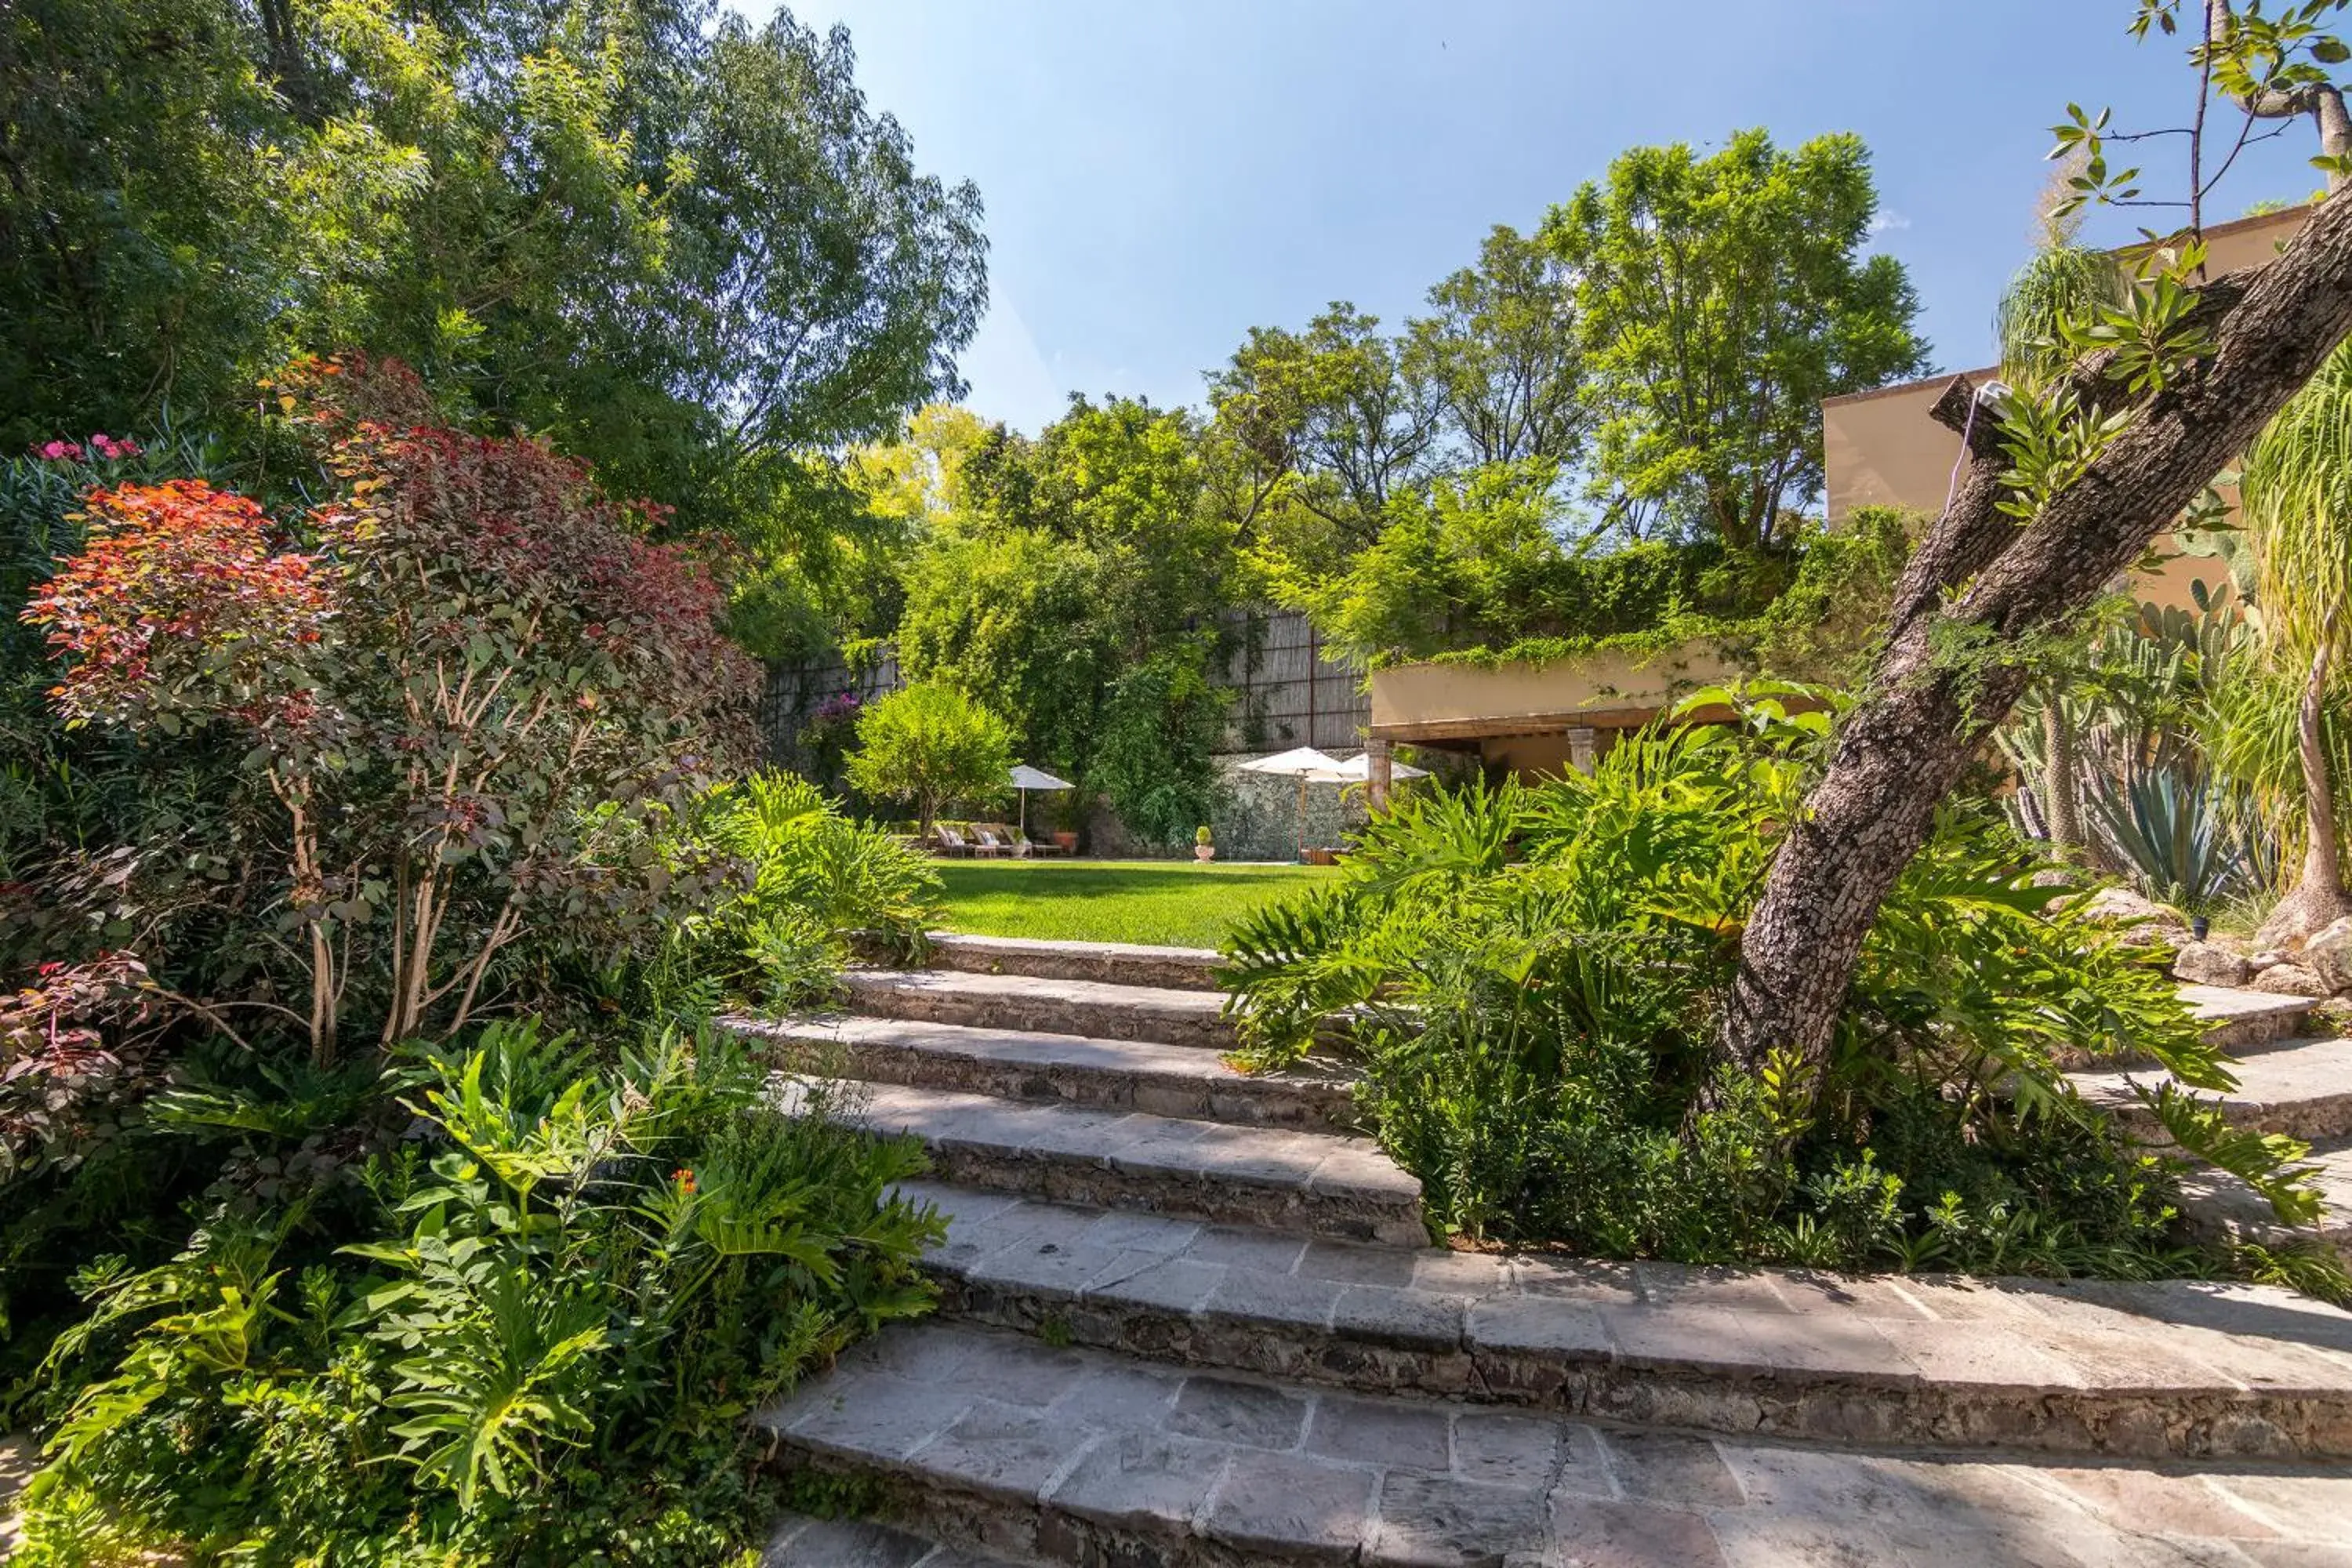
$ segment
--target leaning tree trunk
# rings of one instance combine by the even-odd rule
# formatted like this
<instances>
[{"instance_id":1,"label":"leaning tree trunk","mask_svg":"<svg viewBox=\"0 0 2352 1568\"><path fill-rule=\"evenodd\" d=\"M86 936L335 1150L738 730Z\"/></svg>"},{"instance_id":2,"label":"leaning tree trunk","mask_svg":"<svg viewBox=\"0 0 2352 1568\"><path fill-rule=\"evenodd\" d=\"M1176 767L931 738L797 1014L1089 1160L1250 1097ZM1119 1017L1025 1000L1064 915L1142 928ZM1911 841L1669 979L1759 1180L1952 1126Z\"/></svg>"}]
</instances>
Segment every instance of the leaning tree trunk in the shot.
<instances>
[{"instance_id":1,"label":"leaning tree trunk","mask_svg":"<svg viewBox=\"0 0 2352 1568\"><path fill-rule=\"evenodd\" d=\"M1939 423L1969 432L1969 468L1945 515L1927 534L1897 587L1887 639L1859 702L1839 731L1828 768L1778 850L1762 898L1743 935L1740 964L1720 1004L1718 1054L1750 1071L1779 1051L1816 1065L1824 1055L1868 931L1890 887L1927 837L1933 813L2026 683L2026 644L2066 626L2242 450L2352 329L2352 200L2337 195L2320 204L2304 228L2270 263L2205 285L2196 316L2212 332L2216 353L2133 416L2085 471L2022 527L1998 509L2006 460L1990 415L1967 419L1976 388L1957 378L1934 412ZM2114 408L2122 394L2094 362L2074 378L2094 407Z\"/></svg>"}]
</instances>

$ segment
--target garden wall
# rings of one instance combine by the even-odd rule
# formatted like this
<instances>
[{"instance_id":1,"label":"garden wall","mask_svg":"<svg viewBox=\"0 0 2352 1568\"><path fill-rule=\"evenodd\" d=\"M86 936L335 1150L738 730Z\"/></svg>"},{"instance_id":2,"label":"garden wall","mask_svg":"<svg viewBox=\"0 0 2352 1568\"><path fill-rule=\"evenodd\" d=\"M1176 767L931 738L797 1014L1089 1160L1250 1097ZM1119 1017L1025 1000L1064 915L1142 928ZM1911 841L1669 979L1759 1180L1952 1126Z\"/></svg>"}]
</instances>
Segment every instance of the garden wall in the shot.
<instances>
[{"instance_id":1,"label":"garden wall","mask_svg":"<svg viewBox=\"0 0 2352 1568\"><path fill-rule=\"evenodd\" d=\"M803 732L812 718L827 700L847 694L862 704L898 689L904 683L894 651L886 644L858 668L853 668L837 658L809 664L770 663L758 718L766 761L811 776L823 776L829 760L814 756L803 743Z\"/></svg>"},{"instance_id":2,"label":"garden wall","mask_svg":"<svg viewBox=\"0 0 2352 1568\"><path fill-rule=\"evenodd\" d=\"M1236 698L1219 754L1256 756L1307 744L1341 756L1360 749L1372 710L1360 669L1324 660L1322 641L1303 614L1233 609L1222 613L1218 622L1227 650L1220 676ZM903 683L894 654L887 646L855 669L836 658L814 663L771 665L759 718L769 760L806 772L811 762L802 744L802 733L816 710L829 700L847 693L867 702Z\"/></svg>"},{"instance_id":3,"label":"garden wall","mask_svg":"<svg viewBox=\"0 0 2352 1568\"><path fill-rule=\"evenodd\" d=\"M1370 718L1370 700L1360 668L1325 660L1323 642L1304 615L1294 611L1265 612L1238 609L1223 612L1219 624L1228 648L1222 682L1237 694L1222 753L1263 754L1309 745L1339 756L1360 750Z\"/></svg>"}]
</instances>

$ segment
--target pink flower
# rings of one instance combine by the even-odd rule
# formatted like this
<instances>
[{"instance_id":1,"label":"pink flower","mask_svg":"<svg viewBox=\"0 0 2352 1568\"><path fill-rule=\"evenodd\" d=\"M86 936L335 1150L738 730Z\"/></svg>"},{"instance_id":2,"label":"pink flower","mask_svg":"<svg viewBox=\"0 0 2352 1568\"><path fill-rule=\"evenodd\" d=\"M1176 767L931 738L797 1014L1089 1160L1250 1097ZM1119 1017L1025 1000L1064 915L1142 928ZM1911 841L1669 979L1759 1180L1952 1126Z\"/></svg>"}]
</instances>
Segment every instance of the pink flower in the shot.
<instances>
[{"instance_id":1,"label":"pink flower","mask_svg":"<svg viewBox=\"0 0 2352 1568\"><path fill-rule=\"evenodd\" d=\"M38 457L47 460L66 460L81 461L85 456L84 449L79 444L60 440L51 440L37 449Z\"/></svg>"},{"instance_id":2,"label":"pink flower","mask_svg":"<svg viewBox=\"0 0 2352 1568\"><path fill-rule=\"evenodd\" d=\"M141 449L135 441L128 437L117 440L101 432L93 434L90 438L90 444L101 455L110 460L119 460L138 455Z\"/></svg>"}]
</instances>

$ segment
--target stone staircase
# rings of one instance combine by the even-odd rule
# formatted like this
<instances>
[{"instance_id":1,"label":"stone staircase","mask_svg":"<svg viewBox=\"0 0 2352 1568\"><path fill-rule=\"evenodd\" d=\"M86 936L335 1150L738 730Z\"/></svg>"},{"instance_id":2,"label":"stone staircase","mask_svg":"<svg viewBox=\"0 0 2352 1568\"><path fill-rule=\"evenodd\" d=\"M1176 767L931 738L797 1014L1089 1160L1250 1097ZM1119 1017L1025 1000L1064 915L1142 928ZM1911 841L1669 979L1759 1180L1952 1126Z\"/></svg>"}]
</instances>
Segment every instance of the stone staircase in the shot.
<instances>
[{"instance_id":1,"label":"stone staircase","mask_svg":"<svg viewBox=\"0 0 2352 1568\"><path fill-rule=\"evenodd\" d=\"M943 1295L937 1318L894 1328L760 1416L778 1466L835 1479L905 1527L789 1518L779 1525L768 1568L1094 1564L1925 1562L2322 1562L2352 1452L2352 1317L2282 1291L2240 1287L1841 1278L1452 1251L1430 1244L1414 1181L1349 1128L1348 1065L1321 1059L1271 1078L1240 1075L1218 1057L1232 1042L1205 952L948 937L929 972L854 975L845 1015L740 1026L771 1038L782 1062L863 1079L866 1119L928 1143L936 1179L908 1189L950 1215L949 1237L926 1261ZM2200 998L2248 1058L2242 1115L2326 1119L2321 1091L2286 1099L2255 1062L2312 1063L2293 999ZM2152 1513L2137 1489L2180 1494Z\"/></svg>"},{"instance_id":2,"label":"stone staircase","mask_svg":"<svg viewBox=\"0 0 2352 1568\"><path fill-rule=\"evenodd\" d=\"M2325 1206L2318 1231L2352 1262L2352 1038L2308 1034L2313 1002L2308 999L2195 985L2184 987L2184 995L2209 1023L2209 1037L2234 1055L2238 1088L2221 1097L2225 1116L2235 1125L2286 1134L2309 1142ZM2223 1234L2275 1245L2308 1235L2279 1225L2266 1202L2239 1180L2220 1171L2201 1171L2184 1182L2184 1207L2192 1224L2210 1234ZM2144 1063L2074 1072L2069 1076L2084 1099L2149 1131L2152 1121L2132 1090L2133 1081L2158 1083L2163 1076Z\"/></svg>"}]
</instances>

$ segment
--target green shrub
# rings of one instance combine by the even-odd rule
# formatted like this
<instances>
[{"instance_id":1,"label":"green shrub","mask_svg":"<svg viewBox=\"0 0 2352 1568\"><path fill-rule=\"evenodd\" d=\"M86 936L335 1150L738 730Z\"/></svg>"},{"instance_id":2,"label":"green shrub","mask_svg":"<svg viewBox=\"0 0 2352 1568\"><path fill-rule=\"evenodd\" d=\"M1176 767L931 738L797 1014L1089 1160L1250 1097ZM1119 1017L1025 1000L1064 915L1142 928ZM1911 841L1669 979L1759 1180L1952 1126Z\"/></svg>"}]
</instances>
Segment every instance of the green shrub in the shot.
<instances>
[{"instance_id":1,"label":"green shrub","mask_svg":"<svg viewBox=\"0 0 2352 1568\"><path fill-rule=\"evenodd\" d=\"M1545 663L1612 649L1648 654L1701 637L1777 676L1803 679L1845 679L1874 637L1910 545L1902 516L1885 509L1862 509L1839 530L1797 527L1785 549L1730 550L1718 540L1638 542L1599 550L1591 539L1564 546L1562 511L1549 464L1497 465L1401 493L1386 506L1380 536L1340 573L1277 577L1273 592L1310 616L1336 655L1375 667L1398 660Z\"/></svg>"},{"instance_id":2,"label":"green shrub","mask_svg":"<svg viewBox=\"0 0 2352 1568\"><path fill-rule=\"evenodd\" d=\"M992 711L950 686L917 682L866 705L856 719L857 751L847 762L850 784L866 796L911 802L918 811L920 831L928 835L943 805L955 800L975 801L999 798L1009 792L1013 739L1009 726Z\"/></svg>"},{"instance_id":3,"label":"green shrub","mask_svg":"<svg viewBox=\"0 0 2352 1568\"><path fill-rule=\"evenodd\" d=\"M1416 795L1371 822L1335 886L1243 919L1228 943L1225 976L1253 1055L1265 1062L1294 1056L1327 1013L1354 1008L1368 1068L1360 1101L1387 1147L1423 1180L1433 1214L1452 1229L1524 1241L1560 1241L1601 1255L2124 1273L2187 1268L2172 1208L2176 1163L2134 1146L2063 1078L2068 1052L2142 1052L2198 1089L2233 1082L2165 976L2062 900L2081 889L1985 807L1947 809L1872 929L1822 1082L1776 1065L1754 1079L1710 1080L1714 1007L1737 963L1739 931L1816 768L1829 714L1795 715L1770 698L1743 700L1744 724L1644 732L1619 742L1588 776ZM2293 1141L2229 1131L2207 1100L2185 1093L2149 1102L2180 1146L2253 1179L2289 1218L2313 1212Z\"/></svg>"},{"instance_id":4,"label":"green shrub","mask_svg":"<svg viewBox=\"0 0 2352 1568\"><path fill-rule=\"evenodd\" d=\"M21 1562L47 1565L120 1559L152 1551L275 1563L560 1563L581 1559L704 1564L744 1545L768 1506L746 1479L747 1415L857 1336L929 1305L915 1260L940 1224L889 1193L922 1163L911 1142L873 1140L828 1121L821 1086L795 1116L767 1102L759 1068L720 1037L672 1035L606 1068L593 1067L572 1041L525 1022L491 1025L470 1050L419 1052L386 1075L425 1131L258 1201L223 1201L177 1258L145 1271L99 1258L79 1276L92 1315L55 1344L45 1370L59 1422L30 1490ZM245 1124L254 1156L284 1158L264 1101L202 1096L185 1108L190 1124Z\"/></svg>"},{"instance_id":5,"label":"green shrub","mask_svg":"<svg viewBox=\"0 0 2352 1568\"><path fill-rule=\"evenodd\" d=\"M1183 845L1198 824L1213 814L1220 800L1219 776L1213 754L1221 738L1231 693L1210 683L1199 645L1156 657L1124 673L1111 687L1088 777L1126 826L1148 843L1166 849Z\"/></svg>"},{"instance_id":6,"label":"green shrub","mask_svg":"<svg viewBox=\"0 0 2352 1568\"><path fill-rule=\"evenodd\" d=\"M670 926L654 967L656 983L698 984L766 1005L789 1005L825 993L856 940L904 962L918 959L942 913L943 889L929 861L887 830L849 819L817 786L790 774L769 772L714 787L679 814L674 829L656 837L665 863L683 866L724 861L741 868L736 889Z\"/></svg>"},{"instance_id":7,"label":"green shrub","mask_svg":"<svg viewBox=\"0 0 2352 1568\"><path fill-rule=\"evenodd\" d=\"M321 1063L354 1047L452 1035L486 1005L541 1002L550 955L626 942L698 888L597 858L602 841L631 818L678 799L747 745L754 671L718 631L722 589L689 550L647 542L644 510L604 496L588 470L529 440L483 438L436 426L420 384L402 366L352 360L289 372L283 395L337 483L332 498L291 519L198 479L112 484L83 497L90 542L37 588L25 616L50 634L55 719L169 758L193 746L227 776L217 794L180 803L176 833L129 841L109 827L99 846L53 831L28 858L49 959L129 947L180 996L257 1009L299 1024Z\"/></svg>"}]
</instances>

